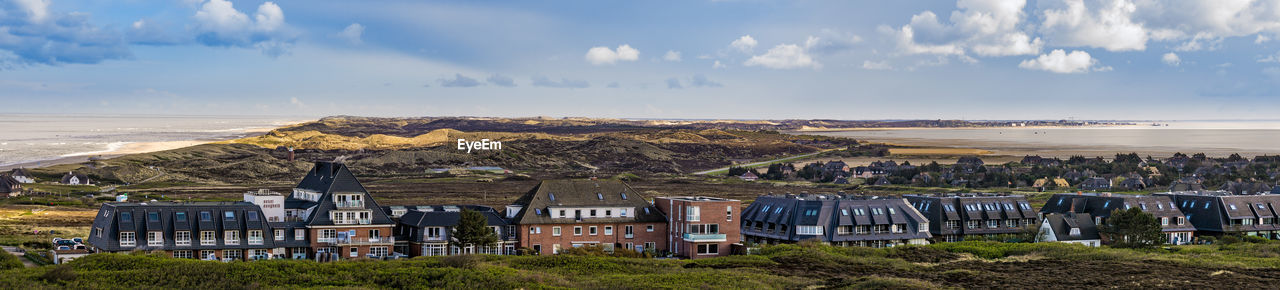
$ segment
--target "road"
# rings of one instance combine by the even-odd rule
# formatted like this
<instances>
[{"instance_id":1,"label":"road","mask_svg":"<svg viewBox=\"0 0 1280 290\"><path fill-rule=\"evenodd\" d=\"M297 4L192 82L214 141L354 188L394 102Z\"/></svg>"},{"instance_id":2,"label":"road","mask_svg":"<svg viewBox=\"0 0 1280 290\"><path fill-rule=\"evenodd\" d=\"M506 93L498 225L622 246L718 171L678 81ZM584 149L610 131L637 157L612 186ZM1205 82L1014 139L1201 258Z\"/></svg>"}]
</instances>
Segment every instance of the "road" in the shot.
<instances>
[{"instance_id":1,"label":"road","mask_svg":"<svg viewBox=\"0 0 1280 290\"><path fill-rule=\"evenodd\" d=\"M719 171L726 171L732 167L737 167L752 168L770 164L786 160L795 159L797 160L817 155L834 149L827 149L816 152L807 154L791 156L770 160L758 162L744 164L734 165L733 166L715 169L697 172L693 173L696 175L703 175Z\"/></svg>"},{"instance_id":2,"label":"road","mask_svg":"<svg viewBox=\"0 0 1280 290\"><path fill-rule=\"evenodd\" d=\"M16 247L8 246L2 246L3 250L19 258L19 260L23 263L25 267L37 267L34 263L28 259L24 257L25 251Z\"/></svg>"}]
</instances>

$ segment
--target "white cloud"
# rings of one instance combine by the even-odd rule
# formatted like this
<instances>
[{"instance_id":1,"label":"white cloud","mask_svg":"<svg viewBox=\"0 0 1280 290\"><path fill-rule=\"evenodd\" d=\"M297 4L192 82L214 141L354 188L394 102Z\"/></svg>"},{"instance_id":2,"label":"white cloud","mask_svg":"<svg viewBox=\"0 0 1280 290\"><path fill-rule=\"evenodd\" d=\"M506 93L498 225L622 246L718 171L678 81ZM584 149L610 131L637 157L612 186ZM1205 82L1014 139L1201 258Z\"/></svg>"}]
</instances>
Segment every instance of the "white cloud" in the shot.
<instances>
[{"instance_id":1,"label":"white cloud","mask_svg":"<svg viewBox=\"0 0 1280 290\"><path fill-rule=\"evenodd\" d=\"M498 86L507 87L515 87L516 85L513 78L505 76L498 74L494 74L485 80L490 83Z\"/></svg>"},{"instance_id":2,"label":"white cloud","mask_svg":"<svg viewBox=\"0 0 1280 290\"><path fill-rule=\"evenodd\" d=\"M756 40L749 35L745 35L731 42L730 47L734 48L742 52L747 53L751 53L753 49L758 43Z\"/></svg>"},{"instance_id":3,"label":"white cloud","mask_svg":"<svg viewBox=\"0 0 1280 290\"><path fill-rule=\"evenodd\" d=\"M358 23L352 23L345 28L336 36L347 41L352 44L358 45L363 43L362 39L362 35L366 27Z\"/></svg>"},{"instance_id":4,"label":"white cloud","mask_svg":"<svg viewBox=\"0 0 1280 290\"><path fill-rule=\"evenodd\" d=\"M952 12L949 19L950 23L942 23L933 11L926 11L913 15L909 23L899 28L881 27L879 31L893 36L899 50L906 54L954 55L965 56L967 49L981 56L997 56L1030 55L1039 53L1044 44L1040 38L1031 36L1022 27L1026 19L1025 10L1026 0L1005 1L1001 0L961 0L956 3L958 9Z\"/></svg>"},{"instance_id":5,"label":"white cloud","mask_svg":"<svg viewBox=\"0 0 1280 290\"><path fill-rule=\"evenodd\" d=\"M1064 50L1058 49L1046 54L1042 54L1038 58L1025 60L1019 64L1019 68L1038 70L1042 70L1057 73L1085 73L1091 70L1098 71L1110 71L1111 67L1097 67L1098 61L1094 59L1086 52L1077 50L1067 54Z\"/></svg>"},{"instance_id":6,"label":"white cloud","mask_svg":"<svg viewBox=\"0 0 1280 290\"><path fill-rule=\"evenodd\" d=\"M50 1L46 0L17 0L13 2L21 9L27 13L28 19L31 23L39 23L48 18Z\"/></svg>"},{"instance_id":7,"label":"white cloud","mask_svg":"<svg viewBox=\"0 0 1280 290\"><path fill-rule=\"evenodd\" d=\"M1132 16L1137 9L1136 5L1126 0L1112 0L1094 3L1092 8L1082 0L1065 0L1066 7L1043 10L1044 20L1040 30L1054 46L1083 46L1101 48L1111 51L1139 51L1145 49L1148 38L1147 31L1142 24L1133 22Z\"/></svg>"},{"instance_id":8,"label":"white cloud","mask_svg":"<svg viewBox=\"0 0 1280 290\"><path fill-rule=\"evenodd\" d=\"M858 44L862 42L862 38L857 35L843 33L829 29L822 29L817 36L809 36L805 42L804 47L809 51L818 54L833 54L852 50Z\"/></svg>"},{"instance_id":9,"label":"white cloud","mask_svg":"<svg viewBox=\"0 0 1280 290\"><path fill-rule=\"evenodd\" d=\"M478 80L473 78L462 75L458 72L453 79L449 79L445 78L439 79L438 82L442 87L474 87L482 85Z\"/></svg>"},{"instance_id":10,"label":"white cloud","mask_svg":"<svg viewBox=\"0 0 1280 290\"><path fill-rule=\"evenodd\" d=\"M1275 54L1269 55L1258 59L1257 62L1262 63L1280 63L1280 51ZM1230 64L1228 63L1223 65L1226 66L1230 66Z\"/></svg>"},{"instance_id":11,"label":"white cloud","mask_svg":"<svg viewBox=\"0 0 1280 290\"><path fill-rule=\"evenodd\" d=\"M669 61L675 62L679 62L682 60L681 53L677 51L671 50L669 50L663 57L664 60Z\"/></svg>"},{"instance_id":12,"label":"white cloud","mask_svg":"<svg viewBox=\"0 0 1280 290\"><path fill-rule=\"evenodd\" d=\"M228 46L251 47L259 48L265 53L273 56L285 53L294 40L294 35L285 29L285 17L281 8L273 2L266 2L258 6L254 16L251 20L248 15L235 9L232 3L226 0L212 0L203 4L193 17L195 22L196 40L203 44L213 46Z\"/></svg>"},{"instance_id":13,"label":"white cloud","mask_svg":"<svg viewBox=\"0 0 1280 290\"><path fill-rule=\"evenodd\" d=\"M626 44L622 44L624 45L618 46L616 50L612 50L607 47L601 46L590 48L585 57L585 59L592 64L595 65L614 64L619 61L636 61L639 57L639 51Z\"/></svg>"},{"instance_id":14,"label":"white cloud","mask_svg":"<svg viewBox=\"0 0 1280 290\"><path fill-rule=\"evenodd\" d=\"M874 62L869 60L863 61L862 67L863 69L872 70L893 70L892 66L886 61L882 61Z\"/></svg>"},{"instance_id":15,"label":"white cloud","mask_svg":"<svg viewBox=\"0 0 1280 290\"><path fill-rule=\"evenodd\" d=\"M713 64L713 69L717 69L726 68L728 67L722 63L718 60L715 60Z\"/></svg>"},{"instance_id":16,"label":"white cloud","mask_svg":"<svg viewBox=\"0 0 1280 290\"><path fill-rule=\"evenodd\" d=\"M47 64L78 63L91 64L113 59L127 59L133 57L128 44L119 32L112 27L95 25L88 13L51 11L49 1L39 0L22 0L18 1L0 1L0 70L31 64Z\"/></svg>"},{"instance_id":17,"label":"white cloud","mask_svg":"<svg viewBox=\"0 0 1280 290\"><path fill-rule=\"evenodd\" d=\"M1166 64L1172 66L1178 66L1181 64L1181 60L1179 56L1172 52L1170 52L1163 55L1162 56L1161 60Z\"/></svg>"},{"instance_id":18,"label":"white cloud","mask_svg":"<svg viewBox=\"0 0 1280 290\"><path fill-rule=\"evenodd\" d=\"M296 97L291 97L290 100L290 104L291 104L300 109L306 109L307 105L305 104Z\"/></svg>"},{"instance_id":19,"label":"white cloud","mask_svg":"<svg viewBox=\"0 0 1280 290\"><path fill-rule=\"evenodd\" d=\"M749 66L762 66L767 68L778 69L812 68L817 69L821 67L821 64L813 60L813 59L804 48L794 44L780 44L770 49L765 54L753 56L742 64Z\"/></svg>"},{"instance_id":20,"label":"white cloud","mask_svg":"<svg viewBox=\"0 0 1280 290\"><path fill-rule=\"evenodd\" d=\"M543 76L532 77L532 85L536 87L565 88L586 88L590 86L589 82L585 80L574 80L566 78L563 78L559 81L555 81Z\"/></svg>"}]
</instances>

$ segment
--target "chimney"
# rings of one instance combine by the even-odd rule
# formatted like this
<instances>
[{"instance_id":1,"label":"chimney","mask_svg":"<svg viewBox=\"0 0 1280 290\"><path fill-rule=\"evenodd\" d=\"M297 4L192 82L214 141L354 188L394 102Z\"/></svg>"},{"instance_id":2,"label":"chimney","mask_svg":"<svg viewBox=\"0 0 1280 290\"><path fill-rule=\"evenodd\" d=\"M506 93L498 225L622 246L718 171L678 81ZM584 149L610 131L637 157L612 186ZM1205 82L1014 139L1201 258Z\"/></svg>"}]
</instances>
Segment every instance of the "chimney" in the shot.
<instances>
[{"instance_id":1,"label":"chimney","mask_svg":"<svg viewBox=\"0 0 1280 290\"><path fill-rule=\"evenodd\" d=\"M287 158L289 162L293 162L295 158L294 148L293 147L289 147L288 146L287 151L288 149Z\"/></svg>"}]
</instances>

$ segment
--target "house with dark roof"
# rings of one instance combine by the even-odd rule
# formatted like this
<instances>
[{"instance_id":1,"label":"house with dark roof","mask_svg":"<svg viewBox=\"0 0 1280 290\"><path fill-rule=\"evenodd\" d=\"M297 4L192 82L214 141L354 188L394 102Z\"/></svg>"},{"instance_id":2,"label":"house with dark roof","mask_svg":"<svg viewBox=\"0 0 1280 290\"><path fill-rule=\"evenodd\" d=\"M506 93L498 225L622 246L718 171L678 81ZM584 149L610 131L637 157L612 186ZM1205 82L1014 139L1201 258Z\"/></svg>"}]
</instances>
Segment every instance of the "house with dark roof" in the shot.
<instances>
[{"instance_id":1,"label":"house with dark roof","mask_svg":"<svg viewBox=\"0 0 1280 290\"><path fill-rule=\"evenodd\" d=\"M470 254L514 255L518 247L517 230L505 217L491 207L476 205L434 205L432 206L394 206L384 207L385 211L397 221L394 232L401 249L396 251L411 256L436 256ZM488 226L499 237L499 243L491 247L484 247L451 245L455 228L460 222L463 210L477 211L484 216Z\"/></svg>"},{"instance_id":2,"label":"house with dark roof","mask_svg":"<svg viewBox=\"0 0 1280 290\"><path fill-rule=\"evenodd\" d=\"M1280 195L1272 194L1235 194L1224 191L1184 191L1159 193L1155 195L1169 197L1185 214L1188 220L1195 228L1197 236L1205 235L1218 236L1225 234L1238 234L1264 237L1270 239L1280 239L1280 227L1277 223L1280 212L1276 207L1280 205Z\"/></svg>"},{"instance_id":3,"label":"house with dark roof","mask_svg":"<svg viewBox=\"0 0 1280 290\"><path fill-rule=\"evenodd\" d=\"M740 200L699 196L678 196L676 197L657 197L654 201L655 206L668 217L667 236L670 251L673 255L692 259L709 258L730 255L732 245L741 243L740 214L742 210Z\"/></svg>"},{"instance_id":4,"label":"house with dark roof","mask_svg":"<svg viewBox=\"0 0 1280 290\"><path fill-rule=\"evenodd\" d=\"M1173 192L1186 191L1198 191L1205 190L1203 183L1203 179L1199 177L1189 176L1185 176L1171 183L1169 187L1169 191Z\"/></svg>"},{"instance_id":5,"label":"house with dark roof","mask_svg":"<svg viewBox=\"0 0 1280 290\"><path fill-rule=\"evenodd\" d=\"M12 197L16 196L21 195L22 191L22 183L18 180L8 175L0 175L0 197Z\"/></svg>"},{"instance_id":6,"label":"house with dark roof","mask_svg":"<svg viewBox=\"0 0 1280 290\"><path fill-rule=\"evenodd\" d=\"M314 167L304 177L285 200L285 220L290 222L279 224L290 230L304 230L310 244L310 253L323 259L345 259L372 256L389 256L391 248L395 242L393 230L395 224L377 204L345 164L338 162L316 162Z\"/></svg>"},{"instance_id":7,"label":"house with dark roof","mask_svg":"<svg viewBox=\"0 0 1280 290\"><path fill-rule=\"evenodd\" d=\"M1246 195L1251 194L1255 194L1268 193L1272 191L1272 187L1264 182L1252 181L1228 181L1220 189L1220 190L1229 192L1233 194L1242 194Z\"/></svg>"},{"instance_id":8,"label":"house with dark roof","mask_svg":"<svg viewBox=\"0 0 1280 290\"><path fill-rule=\"evenodd\" d=\"M1092 177L1085 180L1078 185L1081 190L1091 190L1096 191L1101 190L1103 191L1110 190L1112 186L1111 180L1106 178L1100 177Z\"/></svg>"},{"instance_id":9,"label":"house with dark roof","mask_svg":"<svg viewBox=\"0 0 1280 290\"><path fill-rule=\"evenodd\" d=\"M891 197L827 195L768 195L759 197L742 212L741 232L745 241L765 244L790 243L813 239L833 245L845 246L891 247L897 245L928 244L930 223L919 211L907 204L906 199Z\"/></svg>"},{"instance_id":10,"label":"house with dark roof","mask_svg":"<svg viewBox=\"0 0 1280 290\"><path fill-rule=\"evenodd\" d=\"M1092 222L1092 217L1087 213L1051 213L1044 216L1041 223L1037 242L1059 242L1083 244L1087 246L1096 247L1101 245L1101 238L1096 224Z\"/></svg>"},{"instance_id":11,"label":"house with dark roof","mask_svg":"<svg viewBox=\"0 0 1280 290\"><path fill-rule=\"evenodd\" d=\"M668 251L667 230L668 218L641 194L622 181L612 180L592 179L572 180L544 180L506 208L507 215L518 228L520 245L540 254L554 254L571 247L597 246L607 251L630 250L642 252L664 253Z\"/></svg>"},{"instance_id":12,"label":"house with dark roof","mask_svg":"<svg viewBox=\"0 0 1280 290\"><path fill-rule=\"evenodd\" d=\"M1168 244L1186 244L1192 241L1196 229L1188 219L1187 215L1180 209L1172 199L1167 196L1153 195L1136 195L1101 193L1061 193L1051 196L1040 210L1041 215L1066 213L1087 214L1093 219L1089 222L1095 226L1104 224L1113 212L1137 207L1143 211L1151 214L1161 222L1162 230Z\"/></svg>"},{"instance_id":13,"label":"house with dark roof","mask_svg":"<svg viewBox=\"0 0 1280 290\"><path fill-rule=\"evenodd\" d=\"M1139 178L1126 178L1119 183L1118 187L1125 190L1145 190L1148 186L1148 182L1143 178L1137 177Z\"/></svg>"},{"instance_id":14,"label":"house with dark roof","mask_svg":"<svg viewBox=\"0 0 1280 290\"><path fill-rule=\"evenodd\" d=\"M69 172L63 176L60 182L61 184L76 185L91 185L92 183L89 177L83 174L78 173L74 172Z\"/></svg>"},{"instance_id":15,"label":"house with dark roof","mask_svg":"<svg viewBox=\"0 0 1280 290\"><path fill-rule=\"evenodd\" d=\"M21 183L35 183L36 181L35 177L29 173L26 169L22 168L16 168L11 170L8 175Z\"/></svg>"},{"instance_id":16,"label":"house with dark roof","mask_svg":"<svg viewBox=\"0 0 1280 290\"><path fill-rule=\"evenodd\" d=\"M1038 225L1036 221L1037 215L1023 195L975 194L906 195L903 196L909 203L929 220L929 230L935 242L954 242L977 238L985 238L989 239L1001 237L1009 238L1022 232L1029 227L1034 227Z\"/></svg>"},{"instance_id":17,"label":"house with dark roof","mask_svg":"<svg viewBox=\"0 0 1280 290\"><path fill-rule=\"evenodd\" d=\"M846 173L850 171L850 167L846 163L842 161L832 161L824 164L823 171L829 173L842 172Z\"/></svg>"},{"instance_id":18,"label":"house with dark roof","mask_svg":"<svg viewBox=\"0 0 1280 290\"><path fill-rule=\"evenodd\" d=\"M759 178L755 173L751 171L748 171L737 177L740 179L746 181L755 181Z\"/></svg>"},{"instance_id":19,"label":"house with dark roof","mask_svg":"<svg viewBox=\"0 0 1280 290\"><path fill-rule=\"evenodd\" d=\"M269 225L258 207L249 202L193 202L187 203L165 202L127 202L123 203L104 203L95 218L86 243L96 252L162 251L171 257L222 260L262 259L272 257L276 239Z\"/></svg>"}]
</instances>

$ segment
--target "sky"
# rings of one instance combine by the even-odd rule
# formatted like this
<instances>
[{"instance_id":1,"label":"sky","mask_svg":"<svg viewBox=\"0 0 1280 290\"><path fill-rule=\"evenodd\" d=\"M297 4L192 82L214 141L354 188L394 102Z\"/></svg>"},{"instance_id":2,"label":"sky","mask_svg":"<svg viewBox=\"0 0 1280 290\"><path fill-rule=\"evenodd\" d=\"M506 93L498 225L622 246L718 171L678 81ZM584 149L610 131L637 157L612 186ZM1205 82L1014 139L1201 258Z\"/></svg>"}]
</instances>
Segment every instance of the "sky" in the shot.
<instances>
[{"instance_id":1,"label":"sky","mask_svg":"<svg viewBox=\"0 0 1280 290\"><path fill-rule=\"evenodd\" d=\"M1280 0L1256 1L1212 0L874 1L454 1L0 0L0 113L77 114L169 114L299 116L446 116L664 118L699 119L1093 119L1097 120L1280 119Z\"/></svg>"}]
</instances>

